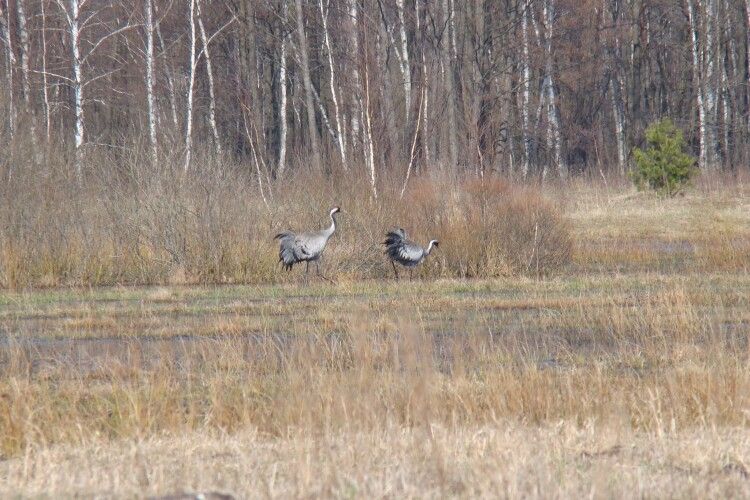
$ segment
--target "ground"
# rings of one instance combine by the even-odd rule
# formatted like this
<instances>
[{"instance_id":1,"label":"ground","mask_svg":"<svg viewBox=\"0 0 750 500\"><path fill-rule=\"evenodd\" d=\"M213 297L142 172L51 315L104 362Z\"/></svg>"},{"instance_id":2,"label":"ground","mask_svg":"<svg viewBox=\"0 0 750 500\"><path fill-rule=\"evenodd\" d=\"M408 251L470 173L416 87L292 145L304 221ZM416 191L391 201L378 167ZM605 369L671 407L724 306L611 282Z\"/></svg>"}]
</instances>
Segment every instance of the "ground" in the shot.
<instances>
[{"instance_id":1,"label":"ground","mask_svg":"<svg viewBox=\"0 0 750 500\"><path fill-rule=\"evenodd\" d=\"M750 320L750 209L745 195L709 192L669 201L633 193L594 193L565 204L575 241L573 259L564 271L548 276L507 277L489 280L420 279L413 281L376 280L249 285L133 287L0 291L0 490L9 495L100 496L126 497L215 491L242 497L512 496L537 497L750 497L750 372L747 367Z\"/></svg>"}]
</instances>

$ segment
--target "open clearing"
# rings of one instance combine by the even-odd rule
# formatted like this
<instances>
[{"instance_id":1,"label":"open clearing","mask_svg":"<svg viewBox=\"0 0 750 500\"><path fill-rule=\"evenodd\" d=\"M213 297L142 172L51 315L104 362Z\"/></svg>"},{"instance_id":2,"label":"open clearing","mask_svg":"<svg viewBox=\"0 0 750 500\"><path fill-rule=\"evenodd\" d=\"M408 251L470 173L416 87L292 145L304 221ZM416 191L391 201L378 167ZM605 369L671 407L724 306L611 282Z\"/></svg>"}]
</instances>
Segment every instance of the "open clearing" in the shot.
<instances>
[{"instance_id":1,"label":"open clearing","mask_svg":"<svg viewBox=\"0 0 750 500\"><path fill-rule=\"evenodd\" d=\"M473 280L431 279L429 266L416 281L340 279L338 283L288 281L265 285L64 288L0 292L0 492L4 494L125 497L218 491L242 497L504 496L547 497L750 497L750 371L748 367L750 324L750 222L744 197L687 198L664 203L641 195L599 200L591 196L568 209L576 243L570 266L556 276Z\"/></svg>"}]
</instances>

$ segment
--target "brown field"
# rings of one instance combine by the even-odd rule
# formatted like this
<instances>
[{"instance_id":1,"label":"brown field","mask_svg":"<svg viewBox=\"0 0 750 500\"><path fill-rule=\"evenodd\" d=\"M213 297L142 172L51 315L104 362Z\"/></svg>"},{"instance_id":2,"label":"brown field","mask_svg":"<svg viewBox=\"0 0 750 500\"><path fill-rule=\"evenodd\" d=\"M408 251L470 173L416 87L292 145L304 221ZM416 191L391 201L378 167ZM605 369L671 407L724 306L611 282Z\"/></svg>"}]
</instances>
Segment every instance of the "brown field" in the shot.
<instances>
[{"instance_id":1,"label":"brown field","mask_svg":"<svg viewBox=\"0 0 750 500\"><path fill-rule=\"evenodd\" d=\"M86 279L83 269L112 242L83 239L62 273L53 253L38 252L31 261L20 258L23 238L9 239L1 259L6 288L0 296L0 491L6 496L84 496L127 497L217 490L240 497L406 497L729 497L750 496L750 372L748 365L750 325L750 203L744 183L702 183L680 199L662 200L621 187L582 185L531 193L500 186L464 186L435 221L446 248L412 281L393 282L376 253L363 267L351 268L356 257L342 248L352 235L333 240L326 269L337 281L302 283L299 269L277 281L271 242L256 243L261 267L243 268L235 259L248 245L228 250L229 261L217 261L225 277L209 280L194 273L190 258L148 275L157 260L102 262L100 281ZM510 240L489 252L451 214L482 199L489 201L468 215ZM377 238L374 228L405 212L400 205L379 208L372 218L351 199L351 231ZM408 214L422 238L430 232L433 188L419 187L423 212ZM140 274L150 286L95 286ZM266 214L267 233L282 222ZM160 247L146 243L139 249L153 255ZM41 284L89 286L37 288ZM456 242L469 245L465 258ZM487 206L502 215L487 216ZM118 237L113 225L106 238Z\"/></svg>"}]
</instances>

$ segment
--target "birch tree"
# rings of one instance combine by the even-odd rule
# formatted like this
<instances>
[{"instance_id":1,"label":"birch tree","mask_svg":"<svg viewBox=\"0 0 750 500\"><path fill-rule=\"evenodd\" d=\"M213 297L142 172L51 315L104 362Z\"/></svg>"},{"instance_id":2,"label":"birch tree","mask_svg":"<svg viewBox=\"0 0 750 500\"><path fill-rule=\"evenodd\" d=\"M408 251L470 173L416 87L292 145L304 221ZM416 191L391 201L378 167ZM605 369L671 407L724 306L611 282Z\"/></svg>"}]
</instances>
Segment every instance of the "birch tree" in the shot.
<instances>
[{"instance_id":1,"label":"birch tree","mask_svg":"<svg viewBox=\"0 0 750 500\"><path fill-rule=\"evenodd\" d=\"M286 166L287 134L287 36L286 25L288 14L287 2L282 0L281 29L279 81L279 124L280 130L277 175L279 178L283 177Z\"/></svg>"},{"instance_id":2,"label":"birch tree","mask_svg":"<svg viewBox=\"0 0 750 500\"><path fill-rule=\"evenodd\" d=\"M530 170L531 154L530 119L529 113L531 92L531 68L529 40L529 11L531 4L529 0L523 7L521 23L522 39L522 108L521 112L524 156L523 160L522 175L524 179L527 178Z\"/></svg>"},{"instance_id":3,"label":"birch tree","mask_svg":"<svg viewBox=\"0 0 750 500\"><path fill-rule=\"evenodd\" d=\"M15 56L13 48L12 39L10 28L10 9L4 12L2 4L0 4L0 33L5 49L5 63L6 67L5 71L7 80L7 91L8 111L7 116L9 129L11 138L13 137L15 129L15 111L13 90L14 86L13 77L14 69L16 62Z\"/></svg>"},{"instance_id":4,"label":"birch tree","mask_svg":"<svg viewBox=\"0 0 750 500\"><path fill-rule=\"evenodd\" d=\"M338 93L336 88L335 71L331 44L328 26L328 16L330 9L330 0L325 0L325 7L324 0L319 0L319 5L321 16L328 63L330 76L329 83L330 91L334 109L334 114L335 124L337 131L337 142L342 162L343 169L347 169L346 146L346 138L342 127L338 97Z\"/></svg>"},{"instance_id":5,"label":"birch tree","mask_svg":"<svg viewBox=\"0 0 750 500\"><path fill-rule=\"evenodd\" d=\"M567 177L567 167L562 157L562 144L561 129L559 117L559 112L553 74L553 48L554 0L544 0L543 9L543 16L545 27L546 61L545 66L544 93L545 93L547 114L547 143L548 147L552 152L552 161L559 175L563 179ZM546 173L546 168L542 173Z\"/></svg>"},{"instance_id":6,"label":"birch tree","mask_svg":"<svg viewBox=\"0 0 750 500\"><path fill-rule=\"evenodd\" d=\"M116 72L120 68L96 71L89 74L84 73L84 66L92 66L92 59L106 41L134 27L129 21L118 27L114 26L92 38L84 38L87 31L107 24L101 18L102 13L106 6L100 6L93 4L89 4L88 0L55 0L65 19L70 43L70 53L72 68L72 78L58 73L48 73L68 83L73 88L75 125L74 130L75 158L75 169L78 180L82 180L82 162L85 128L84 106L87 100L86 93L86 88L96 81L109 76Z\"/></svg>"},{"instance_id":7,"label":"birch tree","mask_svg":"<svg viewBox=\"0 0 750 500\"><path fill-rule=\"evenodd\" d=\"M216 118L216 101L214 79L213 74L213 70L209 48L209 41L204 24L201 11L200 0L196 0L196 12L202 45L202 54L205 59L209 91L209 122L213 135L214 145L218 154L221 155L222 151Z\"/></svg>"},{"instance_id":8,"label":"birch tree","mask_svg":"<svg viewBox=\"0 0 750 500\"><path fill-rule=\"evenodd\" d=\"M320 171L321 162L315 112L313 90L310 74L309 60L307 38L305 31L304 18L302 0L296 0L297 32L298 34L302 76L305 93L305 99L307 124L312 157L312 163L315 170Z\"/></svg>"},{"instance_id":9,"label":"birch tree","mask_svg":"<svg viewBox=\"0 0 750 500\"><path fill-rule=\"evenodd\" d=\"M618 167L619 173L624 174L626 169L627 153L625 125L625 112L623 100L623 84L621 67L622 63L622 58L620 40L620 36L618 30L618 26L620 15L620 0L609 0L610 6L611 17L614 30L614 41L610 57L610 94L614 124Z\"/></svg>"},{"instance_id":10,"label":"birch tree","mask_svg":"<svg viewBox=\"0 0 750 500\"><path fill-rule=\"evenodd\" d=\"M157 161L157 147L156 120L156 115L154 91L154 37L153 0L144 0L145 18L146 46L146 86L147 100L148 130L150 149L150 153L152 165L156 165Z\"/></svg>"},{"instance_id":11,"label":"birch tree","mask_svg":"<svg viewBox=\"0 0 750 500\"><path fill-rule=\"evenodd\" d=\"M196 47L196 32L195 13L197 0L190 0L189 14L190 34L190 52L189 79L186 109L185 156L184 170L188 171L190 167L192 152L192 136L193 116L195 72L197 64Z\"/></svg>"},{"instance_id":12,"label":"birch tree","mask_svg":"<svg viewBox=\"0 0 750 500\"><path fill-rule=\"evenodd\" d=\"M691 41L691 46L693 82L693 86L696 97L698 116L699 140L699 165L701 169L705 169L708 163L707 150L706 109L704 102L703 89L703 84L701 78L701 69L699 53L699 43L696 18L696 12L693 4L693 0L686 0L686 5L688 16Z\"/></svg>"},{"instance_id":13,"label":"birch tree","mask_svg":"<svg viewBox=\"0 0 750 500\"><path fill-rule=\"evenodd\" d=\"M442 70L444 74L447 105L448 123L447 127L450 168L453 169L458 165L458 146L456 116L456 104L455 87L453 66L454 56L453 44L451 43L454 28L453 17L452 4L451 0L442 0L443 20L443 24L446 28L441 40Z\"/></svg>"}]
</instances>

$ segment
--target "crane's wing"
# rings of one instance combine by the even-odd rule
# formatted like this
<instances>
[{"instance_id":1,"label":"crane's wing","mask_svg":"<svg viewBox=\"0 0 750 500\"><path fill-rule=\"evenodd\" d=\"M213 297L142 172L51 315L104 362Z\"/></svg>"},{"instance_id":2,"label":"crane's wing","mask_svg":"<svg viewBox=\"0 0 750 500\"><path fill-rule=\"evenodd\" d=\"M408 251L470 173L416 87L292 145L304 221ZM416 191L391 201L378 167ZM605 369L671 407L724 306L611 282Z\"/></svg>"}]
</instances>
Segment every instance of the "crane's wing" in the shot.
<instances>
[{"instance_id":1,"label":"crane's wing","mask_svg":"<svg viewBox=\"0 0 750 500\"><path fill-rule=\"evenodd\" d=\"M386 233L386 239L384 242L386 249L385 253L392 259L405 265L413 265L419 262L423 256L423 249L417 244L412 242L407 239L406 232L400 228Z\"/></svg>"},{"instance_id":2,"label":"crane's wing","mask_svg":"<svg viewBox=\"0 0 750 500\"><path fill-rule=\"evenodd\" d=\"M422 259L424 252L421 246L408 242L406 242L400 246L398 250L399 260L405 262L409 262L414 263L418 262Z\"/></svg>"},{"instance_id":3,"label":"crane's wing","mask_svg":"<svg viewBox=\"0 0 750 500\"><path fill-rule=\"evenodd\" d=\"M275 238L279 240L279 259L284 265L289 266L298 262L306 260L310 255L305 238L290 231L286 231L276 235Z\"/></svg>"}]
</instances>

